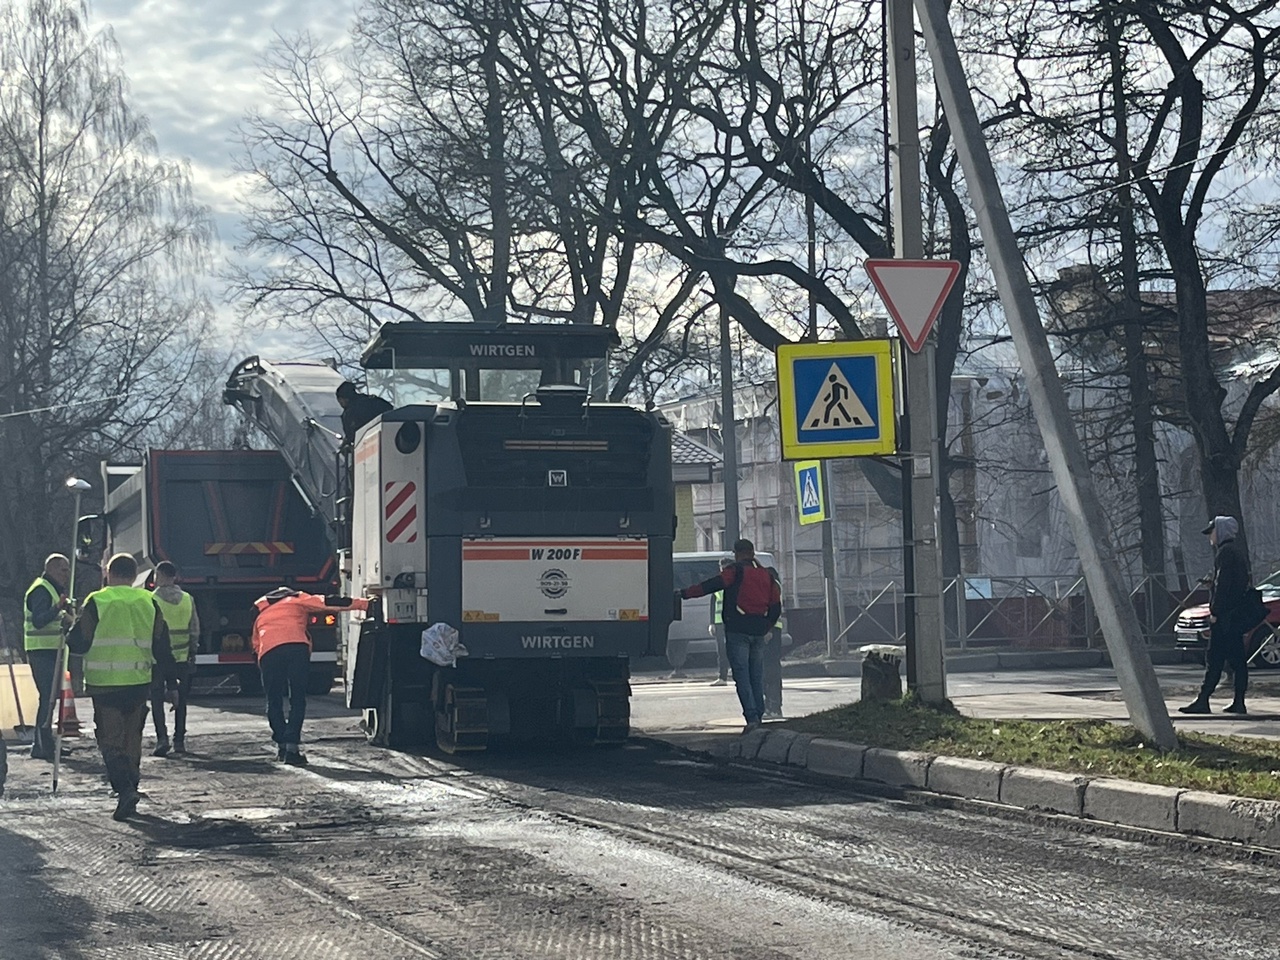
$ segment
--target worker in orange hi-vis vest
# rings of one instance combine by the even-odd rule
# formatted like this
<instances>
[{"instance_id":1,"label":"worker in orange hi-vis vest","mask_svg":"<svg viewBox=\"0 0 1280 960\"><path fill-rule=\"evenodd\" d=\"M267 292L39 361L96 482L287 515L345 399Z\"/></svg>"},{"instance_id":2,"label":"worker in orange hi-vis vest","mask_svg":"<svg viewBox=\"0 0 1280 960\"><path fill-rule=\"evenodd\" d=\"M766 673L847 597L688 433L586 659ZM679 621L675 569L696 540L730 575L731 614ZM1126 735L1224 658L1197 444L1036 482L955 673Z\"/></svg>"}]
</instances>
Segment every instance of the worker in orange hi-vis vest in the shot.
<instances>
[{"instance_id":1,"label":"worker in orange hi-vis vest","mask_svg":"<svg viewBox=\"0 0 1280 960\"><path fill-rule=\"evenodd\" d=\"M302 725L305 717L307 683L310 670L311 641L306 628L312 614L326 611L367 610L369 601L359 598L307 594L282 585L254 602L258 612L253 631L253 641L266 697L266 712L280 761L296 766L307 766L307 759L300 749ZM284 706L287 694L290 710L286 718Z\"/></svg>"}]
</instances>

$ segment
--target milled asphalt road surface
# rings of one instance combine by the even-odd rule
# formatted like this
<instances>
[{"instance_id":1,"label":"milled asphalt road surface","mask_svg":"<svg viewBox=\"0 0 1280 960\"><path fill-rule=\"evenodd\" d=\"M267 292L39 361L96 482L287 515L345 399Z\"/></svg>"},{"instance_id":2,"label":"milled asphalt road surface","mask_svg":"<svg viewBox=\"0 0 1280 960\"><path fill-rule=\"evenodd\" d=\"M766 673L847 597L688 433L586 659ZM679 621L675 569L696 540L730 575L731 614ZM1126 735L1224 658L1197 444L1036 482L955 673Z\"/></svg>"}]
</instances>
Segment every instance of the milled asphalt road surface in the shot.
<instances>
[{"instance_id":1,"label":"milled asphalt road surface","mask_svg":"<svg viewBox=\"0 0 1280 960\"><path fill-rule=\"evenodd\" d=\"M926 960L970 958L1274 958L1280 870L1270 863L1176 846L1144 845L1048 825L876 798L697 759L653 740L634 740L624 748L484 756L460 761L380 751L365 745L334 698L325 698L308 724L311 769L291 769L272 762L256 702L201 700L193 711L190 758L145 761L141 818L117 825L92 743L80 740L57 798L49 797L46 764L12 757L8 797L0 803L0 958L104 958L558 958L859 958Z\"/></svg>"}]
</instances>

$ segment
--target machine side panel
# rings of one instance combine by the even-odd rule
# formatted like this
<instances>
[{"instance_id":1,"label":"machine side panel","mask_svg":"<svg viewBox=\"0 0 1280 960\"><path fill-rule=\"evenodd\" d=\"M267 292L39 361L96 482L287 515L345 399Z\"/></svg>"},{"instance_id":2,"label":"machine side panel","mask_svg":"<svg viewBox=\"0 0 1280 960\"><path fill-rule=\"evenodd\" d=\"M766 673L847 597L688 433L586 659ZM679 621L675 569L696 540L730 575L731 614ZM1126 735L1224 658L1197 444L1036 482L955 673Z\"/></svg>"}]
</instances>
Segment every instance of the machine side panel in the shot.
<instances>
[{"instance_id":1,"label":"machine side panel","mask_svg":"<svg viewBox=\"0 0 1280 960\"><path fill-rule=\"evenodd\" d=\"M378 522L381 528L380 549L382 558L380 566L381 586L385 589L396 587L412 588L420 582L425 587L427 534L427 499L423 424L414 420L390 423L384 418L378 427L381 431Z\"/></svg>"},{"instance_id":2,"label":"machine side panel","mask_svg":"<svg viewBox=\"0 0 1280 960\"><path fill-rule=\"evenodd\" d=\"M371 589L379 589L382 583L381 550L382 529L380 504L381 442L383 428L378 423L364 429L357 438L354 451L352 525L353 566L352 573L355 592L362 594Z\"/></svg>"}]
</instances>

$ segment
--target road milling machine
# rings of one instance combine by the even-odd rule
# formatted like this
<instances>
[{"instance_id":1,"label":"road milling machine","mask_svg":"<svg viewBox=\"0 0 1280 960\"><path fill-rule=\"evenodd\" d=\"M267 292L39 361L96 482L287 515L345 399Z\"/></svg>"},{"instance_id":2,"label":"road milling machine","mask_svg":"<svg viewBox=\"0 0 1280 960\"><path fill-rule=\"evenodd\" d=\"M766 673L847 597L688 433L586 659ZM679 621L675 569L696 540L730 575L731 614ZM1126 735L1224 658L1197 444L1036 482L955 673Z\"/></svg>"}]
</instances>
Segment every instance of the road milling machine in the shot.
<instances>
[{"instance_id":1,"label":"road milling machine","mask_svg":"<svg viewBox=\"0 0 1280 960\"><path fill-rule=\"evenodd\" d=\"M360 428L349 447L319 421L313 396L307 415L281 415L289 365L245 361L225 395L265 430L295 467L295 478L318 509L331 514L347 593L377 598L368 617L348 620L343 652L348 705L363 710L367 734L374 744L405 749L433 741L446 752L481 750L503 741L619 742L629 735L629 658L663 653L670 621L680 614L673 600L672 551L675 522L670 426L660 414L600 400L612 332L592 325L385 323L361 356L371 392L391 401L394 409ZM423 632L436 623L456 628L466 653L451 666L438 666L421 656ZM326 454L337 454L334 472L316 470Z\"/></svg>"}]
</instances>

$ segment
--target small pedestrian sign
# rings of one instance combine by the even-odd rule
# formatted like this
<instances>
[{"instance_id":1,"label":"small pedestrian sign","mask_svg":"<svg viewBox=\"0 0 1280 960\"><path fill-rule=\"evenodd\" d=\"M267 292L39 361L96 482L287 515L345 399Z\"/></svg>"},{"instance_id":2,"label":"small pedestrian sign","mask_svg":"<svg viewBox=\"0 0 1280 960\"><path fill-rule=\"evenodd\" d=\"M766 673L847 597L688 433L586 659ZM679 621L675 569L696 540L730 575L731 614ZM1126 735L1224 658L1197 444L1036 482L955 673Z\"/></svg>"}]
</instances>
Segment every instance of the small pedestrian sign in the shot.
<instances>
[{"instance_id":1,"label":"small pedestrian sign","mask_svg":"<svg viewBox=\"0 0 1280 960\"><path fill-rule=\"evenodd\" d=\"M810 524L824 521L829 519L826 507L825 491L823 487L821 465L820 461L802 461L795 464L795 483L797 494L799 523Z\"/></svg>"},{"instance_id":2,"label":"small pedestrian sign","mask_svg":"<svg viewBox=\"0 0 1280 960\"><path fill-rule=\"evenodd\" d=\"M891 341L885 340L863 340L780 345L777 352L783 459L794 460L892 454L896 449L895 418Z\"/></svg>"}]
</instances>

